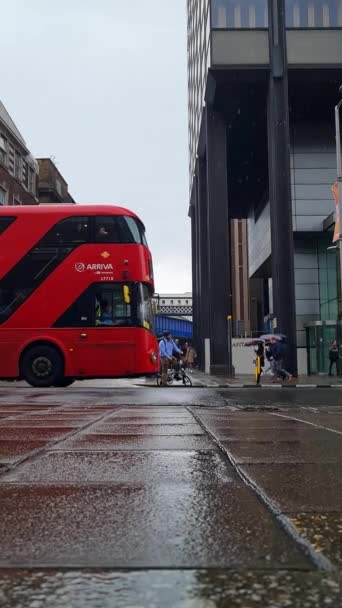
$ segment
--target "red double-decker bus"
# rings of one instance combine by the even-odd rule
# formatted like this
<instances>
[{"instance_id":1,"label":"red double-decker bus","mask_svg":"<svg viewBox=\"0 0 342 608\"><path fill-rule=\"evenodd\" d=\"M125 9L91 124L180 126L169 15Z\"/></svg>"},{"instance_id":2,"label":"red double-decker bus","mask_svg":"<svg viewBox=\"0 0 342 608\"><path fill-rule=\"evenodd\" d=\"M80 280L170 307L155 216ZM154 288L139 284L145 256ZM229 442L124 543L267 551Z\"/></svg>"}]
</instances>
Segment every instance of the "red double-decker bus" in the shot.
<instances>
[{"instance_id":1,"label":"red double-decker bus","mask_svg":"<svg viewBox=\"0 0 342 608\"><path fill-rule=\"evenodd\" d=\"M77 379L115 377L133 377L154 374L158 367L157 342L153 333L151 298L154 291L152 260L146 241L144 226L137 216L123 208L103 205L0 207L0 379L22 378L33 386L67 386Z\"/></svg>"}]
</instances>

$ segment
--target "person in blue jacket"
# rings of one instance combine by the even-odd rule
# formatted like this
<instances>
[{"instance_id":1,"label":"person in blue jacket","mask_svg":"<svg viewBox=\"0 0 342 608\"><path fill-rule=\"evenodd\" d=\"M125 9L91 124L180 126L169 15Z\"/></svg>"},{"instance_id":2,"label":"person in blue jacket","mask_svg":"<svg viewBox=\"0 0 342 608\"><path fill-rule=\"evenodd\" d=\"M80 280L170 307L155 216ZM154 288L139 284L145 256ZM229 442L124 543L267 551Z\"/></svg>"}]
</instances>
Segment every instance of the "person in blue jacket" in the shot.
<instances>
[{"instance_id":1,"label":"person in blue jacket","mask_svg":"<svg viewBox=\"0 0 342 608\"><path fill-rule=\"evenodd\" d=\"M172 338L170 331L167 330L163 332L163 336L159 343L159 349L161 372L161 386L167 386L167 382L168 368L172 365L173 361L173 357L174 353L182 354L182 352Z\"/></svg>"},{"instance_id":2,"label":"person in blue jacket","mask_svg":"<svg viewBox=\"0 0 342 608\"><path fill-rule=\"evenodd\" d=\"M275 338L271 338L270 343L270 348L271 362L272 370L274 374L274 381L278 380L276 379L286 380L286 379L291 381L293 377L284 367L284 361L286 353L286 348L284 342L280 341Z\"/></svg>"}]
</instances>

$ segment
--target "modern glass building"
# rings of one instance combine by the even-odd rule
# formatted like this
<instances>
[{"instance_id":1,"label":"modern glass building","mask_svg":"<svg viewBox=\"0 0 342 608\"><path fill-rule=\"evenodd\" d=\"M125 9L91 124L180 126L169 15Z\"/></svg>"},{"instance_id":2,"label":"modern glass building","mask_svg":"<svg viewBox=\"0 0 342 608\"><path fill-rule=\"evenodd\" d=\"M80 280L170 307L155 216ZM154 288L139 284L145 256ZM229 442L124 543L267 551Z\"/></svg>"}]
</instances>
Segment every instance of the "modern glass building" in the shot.
<instances>
[{"instance_id":1,"label":"modern glass building","mask_svg":"<svg viewBox=\"0 0 342 608\"><path fill-rule=\"evenodd\" d=\"M198 348L203 354L205 340L210 341L210 368L215 373L230 371L227 319L232 313L230 225L232 219L248 219L249 275L252 284L260 286L252 292L257 300L258 324L261 332L267 320L272 327L289 335L290 364L296 372L297 362L301 371L307 370L307 323L337 320L336 259L328 250L332 236L322 230L324 221L334 208L331 187L336 177L334 130L334 108L342 78L342 0L188 0L189 151L190 209L192 232L194 335Z\"/></svg>"}]
</instances>

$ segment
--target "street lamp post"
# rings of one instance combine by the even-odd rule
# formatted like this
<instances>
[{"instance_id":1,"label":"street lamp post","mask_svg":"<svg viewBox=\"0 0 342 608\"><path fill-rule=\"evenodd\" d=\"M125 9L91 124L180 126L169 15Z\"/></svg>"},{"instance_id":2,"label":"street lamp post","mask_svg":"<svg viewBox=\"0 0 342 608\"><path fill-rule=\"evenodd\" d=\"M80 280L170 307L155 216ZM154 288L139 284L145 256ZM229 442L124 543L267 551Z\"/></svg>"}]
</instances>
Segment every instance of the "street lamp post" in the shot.
<instances>
[{"instance_id":1,"label":"street lamp post","mask_svg":"<svg viewBox=\"0 0 342 608\"><path fill-rule=\"evenodd\" d=\"M336 139L336 150L337 172L338 196L338 212L336 215L336 221L339 221L339 252L340 274L340 298L341 296L340 310L342 310L342 162L341 141L340 118L340 110L342 106L342 98L335 107L335 117ZM339 91L342 97L342 86L340 86Z\"/></svg>"}]
</instances>

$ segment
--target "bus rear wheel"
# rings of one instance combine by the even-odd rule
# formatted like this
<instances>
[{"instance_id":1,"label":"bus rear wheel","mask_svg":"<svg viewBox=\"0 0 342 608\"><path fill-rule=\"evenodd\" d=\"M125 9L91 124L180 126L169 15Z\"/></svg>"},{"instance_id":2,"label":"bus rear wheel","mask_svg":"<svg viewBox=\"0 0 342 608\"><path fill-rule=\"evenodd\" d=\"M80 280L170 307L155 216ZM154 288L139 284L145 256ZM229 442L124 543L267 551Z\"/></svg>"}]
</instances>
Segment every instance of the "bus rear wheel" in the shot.
<instances>
[{"instance_id":1,"label":"bus rear wheel","mask_svg":"<svg viewBox=\"0 0 342 608\"><path fill-rule=\"evenodd\" d=\"M26 382L35 387L45 387L56 386L59 382L63 380L63 359L61 354L55 347L44 344L40 345L36 345L28 348L23 354L21 362L21 375Z\"/></svg>"}]
</instances>

